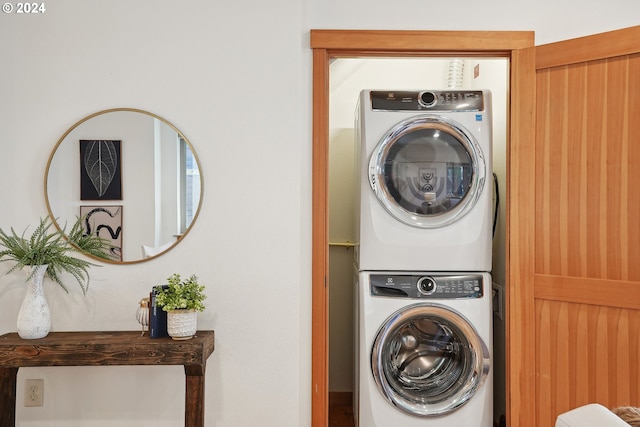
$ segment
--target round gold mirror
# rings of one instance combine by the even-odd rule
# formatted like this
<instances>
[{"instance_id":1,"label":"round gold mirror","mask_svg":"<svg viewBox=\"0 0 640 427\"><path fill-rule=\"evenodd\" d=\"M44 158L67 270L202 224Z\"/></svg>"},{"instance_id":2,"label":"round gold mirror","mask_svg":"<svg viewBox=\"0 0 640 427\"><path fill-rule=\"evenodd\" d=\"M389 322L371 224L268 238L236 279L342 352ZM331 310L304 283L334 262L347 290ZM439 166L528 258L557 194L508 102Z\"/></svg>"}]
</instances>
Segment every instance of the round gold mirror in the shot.
<instances>
[{"instance_id":1,"label":"round gold mirror","mask_svg":"<svg viewBox=\"0 0 640 427\"><path fill-rule=\"evenodd\" d=\"M199 213L202 197L202 180L199 160L191 144L177 128L163 118L145 111L127 108L119 108L97 112L77 122L59 139L50 156L45 172L45 197L48 211L59 229L67 229L79 218L83 219L85 233L97 234L107 242L109 263L135 263L153 258L171 249L188 233Z\"/></svg>"}]
</instances>

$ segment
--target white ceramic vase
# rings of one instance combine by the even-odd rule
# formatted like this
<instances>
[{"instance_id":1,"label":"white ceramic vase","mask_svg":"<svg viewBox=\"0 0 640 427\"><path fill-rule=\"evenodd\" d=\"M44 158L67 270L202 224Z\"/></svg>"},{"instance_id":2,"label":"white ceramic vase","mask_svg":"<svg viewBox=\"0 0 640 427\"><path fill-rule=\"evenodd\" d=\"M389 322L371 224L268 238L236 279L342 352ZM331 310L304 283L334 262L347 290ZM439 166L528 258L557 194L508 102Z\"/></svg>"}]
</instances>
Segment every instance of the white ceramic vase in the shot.
<instances>
[{"instance_id":1,"label":"white ceramic vase","mask_svg":"<svg viewBox=\"0 0 640 427\"><path fill-rule=\"evenodd\" d=\"M197 329L197 310L169 310L167 313L167 332L170 337L175 340L183 340L192 338L195 334Z\"/></svg>"},{"instance_id":2,"label":"white ceramic vase","mask_svg":"<svg viewBox=\"0 0 640 427\"><path fill-rule=\"evenodd\" d=\"M38 265L32 267L33 274L27 283L27 292L17 317L17 331L19 336L24 339L36 339L46 337L50 331L51 327L51 315L49 307L45 297L43 288L44 276L47 270L48 265Z\"/></svg>"}]
</instances>

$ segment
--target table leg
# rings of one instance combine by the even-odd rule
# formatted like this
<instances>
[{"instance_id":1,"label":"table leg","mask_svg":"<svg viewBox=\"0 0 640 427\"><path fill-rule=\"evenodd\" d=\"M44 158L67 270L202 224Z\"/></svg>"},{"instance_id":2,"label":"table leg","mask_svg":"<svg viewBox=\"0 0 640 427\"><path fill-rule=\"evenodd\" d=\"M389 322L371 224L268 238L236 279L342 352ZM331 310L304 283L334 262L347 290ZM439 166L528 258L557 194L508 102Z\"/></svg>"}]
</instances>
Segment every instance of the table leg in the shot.
<instances>
[{"instance_id":1,"label":"table leg","mask_svg":"<svg viewBox=\"0 0 640 427\"><path fill-rule=\"evenodd\" d=\"M15 427L16 394L17 376L18 368L0 368L0 426L5 427Z\"/></svg>"},{"instance_id":2,"label":"table leg","mask_svg":"<svg viewBox=\"0 0 640 427\"><path fill-rule=\"evenodd\" d=\"M185 408L185 427L204 427L204 410L205 403L204 399L205 393L205 365L185 365L186 385Z\"/></svg>"}]
</instances>

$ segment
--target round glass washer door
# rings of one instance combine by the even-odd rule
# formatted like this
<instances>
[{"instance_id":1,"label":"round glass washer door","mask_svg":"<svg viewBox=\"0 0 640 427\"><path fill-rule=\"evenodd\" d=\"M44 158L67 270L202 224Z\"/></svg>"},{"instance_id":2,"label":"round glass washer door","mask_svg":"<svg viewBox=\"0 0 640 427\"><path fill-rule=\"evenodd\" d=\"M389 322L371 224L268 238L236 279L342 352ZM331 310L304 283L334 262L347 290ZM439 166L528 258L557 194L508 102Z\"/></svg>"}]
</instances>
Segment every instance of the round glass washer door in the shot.
<instances>
[{"instance_id":1,"label":"round glass washer door","mask_svg":"<svg viewBox=\"0 0 640 427\"><path fill-rule=\"evenodd\" d=\"M415 117L399 123L385 134L371 156L369 164L369 179L371 187L384 207L392 216L406 224L421 228L433 228L445 226L459 220L473 208L483 190L486 172L484 156L480 147L473 135L458 123L438 116L425 115Z\"/></svg>"},{"instance_id":2,"label":"round glass washer door","mask_svg":"<svg viewBox=\"0 0 640 427\"><path fill-rule=\"evenodd\" d=\"M388 402L407 414L424 417L445 415L454 411L469 401L484 381L490 370L490 357L488 348L475 329L464 317L451 309L437 304L416 304L402 308L387 319L378 332L372 347L371 358L372 373L378 388Z\"/></svg>"}]
</instances>

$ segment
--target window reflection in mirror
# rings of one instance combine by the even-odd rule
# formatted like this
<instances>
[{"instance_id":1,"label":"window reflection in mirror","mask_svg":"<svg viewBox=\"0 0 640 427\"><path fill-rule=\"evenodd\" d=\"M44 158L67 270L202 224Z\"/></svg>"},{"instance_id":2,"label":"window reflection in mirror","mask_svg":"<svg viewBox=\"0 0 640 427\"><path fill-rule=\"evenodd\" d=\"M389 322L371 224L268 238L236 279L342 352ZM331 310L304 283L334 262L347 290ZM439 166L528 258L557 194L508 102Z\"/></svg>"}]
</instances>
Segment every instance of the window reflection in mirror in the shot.
<instances>
[{"instance_id":1,"label":"window reflection in mirror","mask_svg":"<svg viewBox=\"0 0 640 427\"><path fill-rule=\"evenodd\" d=\"M180 138L180 155L179 159L180 165L180 187L181 191L180 198L180 210L181 216L180 227L183 232L190 227L193 220L198 209L201 191L201 186L200 171L195 157L189 145L183 138Z\"/></svg>"}]
</instances>

